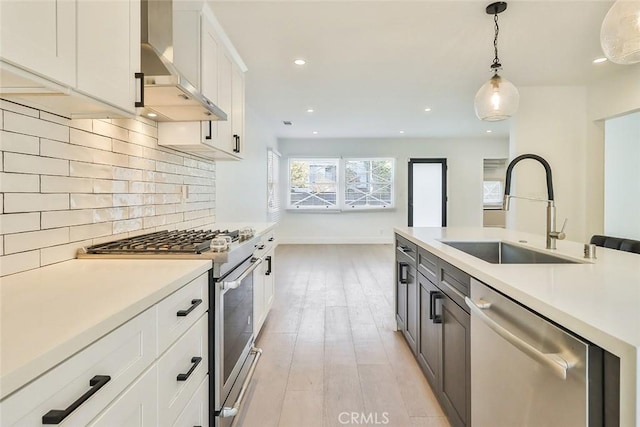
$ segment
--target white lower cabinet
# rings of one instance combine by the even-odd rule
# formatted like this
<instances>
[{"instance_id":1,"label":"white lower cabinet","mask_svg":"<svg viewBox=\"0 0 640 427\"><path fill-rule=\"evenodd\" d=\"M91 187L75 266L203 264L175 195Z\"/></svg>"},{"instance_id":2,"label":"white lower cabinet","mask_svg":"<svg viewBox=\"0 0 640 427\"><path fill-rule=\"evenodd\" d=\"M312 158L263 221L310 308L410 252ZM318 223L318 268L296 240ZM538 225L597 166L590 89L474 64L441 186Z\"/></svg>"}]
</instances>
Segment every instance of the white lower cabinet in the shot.
<instances>
[{"instance_id":1,"label":"white lower cabinet","mask_svg":"<svg viewBox=\"0 0 640 427\"><path fill-rule=\"evenodd\" d=\"M173 343L189 329L208 309L208 274L203 274L185 286L158 303L158 355L162 354Z\"/></svg>"},{"instance_id":2,"label":"white lower cabinet","mask_svg":"<svg viewBox=\"0 0 640 427\"><path fill-rule=\"evenodd\" d=\"M42 426L44 416L60 420L60 425L85 425L92 419L133 382L156 358L156 309L152 307L109 334L3 400L0 404L0 423L3 427L16 426ZM76 403L81 403L77 409L73 409ZM94 392L86 399L88 391Z\"/></svg>"},{"instance_id":3,"label":"white lower cabinet","mask_svg":"<svg viewBox=\"0 0 640 427\"><path fill-rule=\"evenodd\" d=\"M157 385L157 366L154 364L150 369L133 383L126 391L107 407L104 411L88 424L88 427L156 427L160 425L158 422L157 397L158 392Z\"/></svg>"},{"instance_id":4,"label":"white lower cabinet","mask_svg":"<svg viewBox=\"0 0 640 427\"><path fill-rule=\"evenodd\" d=\"M253 273L254 291L254 296L253 300L254 306L254 335L258 335L272 306L275 293L275 276L274 269L276 241L273 233L267 233L258 245L258 250L255 255L262 259L262 265L257 268Z\"/></svg>"},{"instance_id":5,"label":"white lower cabinet","mask_svg":"<svg viewBox=\"0 0 640 427\"><path fill-rule=\"evenodd\" d=\"M204 426L208 424L208 326L207 299L208 273L204 273L151 307L0 401L0 427L40 427L44 425L110 427Z\"/></svg>"},{"instance_id":6,"label":"white lower cabinet","mask_svg":"<svg viewBox=\"0 0 640 427\"><path fill-rule=\"evenodd\" d=\"M207 347L207 315L205 314L159 359L158 364L159 377L158 382L158 405L159 417L166 425L171 425L178 416L202 381L206 377L208 368Z\"/></svg>"},{"instance_id":7,"label":"white lower cabinet","mask_svg":"<svg viewBox=\"0 0 640 427\"><path fill-rule=\"evenodd\" d=\"M198 388L172 427L190 427L194 426L205 427L209 427L208 410L209 412L208 387L208 382L209 376L207 375Z\"/></svg>"}]
</instances>

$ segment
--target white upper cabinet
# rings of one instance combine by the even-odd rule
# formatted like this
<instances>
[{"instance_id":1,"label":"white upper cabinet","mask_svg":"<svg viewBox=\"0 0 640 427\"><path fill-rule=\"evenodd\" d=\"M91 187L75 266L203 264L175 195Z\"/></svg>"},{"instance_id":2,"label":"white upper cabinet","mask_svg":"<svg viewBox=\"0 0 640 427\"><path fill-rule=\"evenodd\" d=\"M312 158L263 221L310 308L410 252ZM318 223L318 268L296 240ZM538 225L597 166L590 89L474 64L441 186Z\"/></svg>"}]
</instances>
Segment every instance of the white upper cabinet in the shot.
<instances>
[{"instance_id":1,"label":"white upper cabinet","mask_svg":"<svg viewBox=\"0 0 640 427\"><path fill-rule=\"evenodd\" d=\"M140 0L94 0L90 1L56 0L1 0L0 5L0 95L19 103L68 117L129 117L135 115L136 87L135 73L140 70Z\"/></svg>"},{"instance_id":2,"label":"white upper cabinet","mask_svg":"<svg viewBox=\"0 0 640 427\"><path fill-rule=\"evenodd\" d=\"M201 59L202 63L201 70L201 91L204 96L215 104L218 105L218 57L220 50L218 41L213 26L206 16L202 14L201 49Z\"/></svg>"},{"instance_id":3,"label":"white upper cabinet","mask_svg":"<svg viewBox=\"0 0 640 427\"><path fill-rule=\"evenodd\" d=\"M200 60L200 43L201 39L200 12L192 10L183 10L174 8L178 5L174 0L173 21L174 30L173 33L173 63L180 72L182 76L188 80L196 89L200 90L201 67Z\"/></svg>"},{"instance_id":4,"label":"white upper cabinet","mask_svg":"<svg viewBox=\"0 0 640 427\"><path fill-rule=\"evenodd\" d=\"M211 11L206 5L199 13L200 21L192 17L181 19L184 25L189 22L191 33L195 29L200 31L197 43L192 43L191 49L200 49L199 88L203 95L226 113L228 120L196 122L160 122L158 128L158 143L178 150L195 154L204 157L218 159L241 159L243 155L244 118L245 100L244 65ZM189 39L193 39L194 35L190 33ZM176 43L175 53L179 50ZM180 70L185 72L181 65Z\"/></svg>"},{"instance_id":5,"label":"white upper cabinet","mask_svg":"<svg viewBox=\"0 0 640 427\"><path fill-rule=\"evenodd\" d=\"M234 151L239 154L243 153L245 114L245 85L244 72L235 63L232 69L232 95L231 118L232 132L235 144Z\"/></svg>"},{"instance_id":6,"label":"white upper cabinet","mask_svg":"<svg viewBox=\"0 0 640 427\"><path fill-rule=\"evenodd\" d=\"M17 0L1 0L0 5L0 56L9 63L30 70L37 75L46 77L59 83L75 86L76 81L76 2L65 0L54 1L50 0L27 1Z\"/></svg>"},{"instance_id":7,"label":"white upper cabinet","mask_svg":"<svg viewBox=\"0 0 640 427\"><path fill-rule=\"evenodd\" d=\"M140 69L140 1L103 1L80 1L77 5L78 26L77 51L77 89L90 96L95 97L133 114L135 113L136 84L133 74Z\"/></svg>"},{"instance_id":8,"label":"white upper cabinet","mask_svg":"<svg viewBox=\"0 0 640 427\"><path fill-rule=\"evenodd\" d=\"M232 125L232 78L233 62L230 56L225 50L221 50L218 56L218 106L227 113L227 120L217 122L217 134L214 144L220 149L228 153L233 153L235 148Z\"/></svg>"}]
</instances>

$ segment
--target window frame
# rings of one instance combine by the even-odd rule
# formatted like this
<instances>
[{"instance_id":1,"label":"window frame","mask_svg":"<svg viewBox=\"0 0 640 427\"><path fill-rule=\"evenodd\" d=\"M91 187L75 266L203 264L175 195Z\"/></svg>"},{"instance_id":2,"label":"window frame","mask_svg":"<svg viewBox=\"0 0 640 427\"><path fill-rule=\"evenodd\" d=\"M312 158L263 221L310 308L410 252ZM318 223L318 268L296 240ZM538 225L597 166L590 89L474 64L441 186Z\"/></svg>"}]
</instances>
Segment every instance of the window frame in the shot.
<instances>
[{"instance_id":1,"label":"window frame","mask_svg":"<svg viewBox=\"0 0 640 427\"><path fill-rule=\"evenodd\" d=\"M493 203L486 203L484 197L484 187L486 182L497 182L500 186L500 190L501 194L504 194L504 186L505 184L504 179L495 178L497 179L483 179L482 184L483 210L502 210L504 202L502 197L499 202Z\"/></svg>"},{"instance_id":2,"label":"window frame","mask_svg":"<svg viewBox=\"0 0 640 427\"><path fill-rule=\"evenodd\" d=\"M287 164L287 210L292 211L329 211L333 212L341 210L341 202L340 198L341 192L341 177L340 158L334 157L297 157L289 157ZM336 166L336 177L335 181L336 189L336 200L335 205L293 205L291 198L292 193L291 172L292 163L296 161L300 161L335 162Z\"/></svg>"},{"instance_id":3,"label":"window frame","mask_svg":"<svg viewBox=\"0 0 640 427\"><path fill-rule=\"evenodd\" d=\"M330 213L345 212L383 211L396 209L396 159L392 157L321 157L299 156L292 156L287 158L287 201L286 210L290 212L332 212ZM346 176L346 167L348 161L374 161L379 160L390 161L392 169L390 186L391 198L390 204L386 206L374 205L364 205L360 206L347 204L345 199L347 189ZM292 184L291 179L291 167L294 161L301 161L336 162L336 205L296 205L292 204L291 195Z\"/></svg>"},{"instance_id":4,"label":"window frame","mask_svg":"<svg viewBox=\"0 0 640 427\"><path fill-rule=\"evenodd\" d=\"M269 147L267 150L267 213L272 216L278 218L282 208L282 198L280 194L280 167L281 156L279 152Z\"/></svg>"},{"instance_id":5,"label":"window frame","mask_svg":"<svg viewBox=\"0 0 640 427\"><path fill-rule=\"evenodd\" d=\"M395 177L396 173L396 159L391 157L350 157L341 159L343 182L341 183L342 197L342 203L341 207L342 211L359 211L382 210L390 210L395 209L395 199L396 193L395 189L396 181ZM346 176L347 162L352 161L352 162L359 161L369 162L374 161L390 161L391 165L391 182L389 183L390 189L391 200L388 206L372 205L353 205L347 204L346 198L347 188Z\"/></svg>"}]
</instances>

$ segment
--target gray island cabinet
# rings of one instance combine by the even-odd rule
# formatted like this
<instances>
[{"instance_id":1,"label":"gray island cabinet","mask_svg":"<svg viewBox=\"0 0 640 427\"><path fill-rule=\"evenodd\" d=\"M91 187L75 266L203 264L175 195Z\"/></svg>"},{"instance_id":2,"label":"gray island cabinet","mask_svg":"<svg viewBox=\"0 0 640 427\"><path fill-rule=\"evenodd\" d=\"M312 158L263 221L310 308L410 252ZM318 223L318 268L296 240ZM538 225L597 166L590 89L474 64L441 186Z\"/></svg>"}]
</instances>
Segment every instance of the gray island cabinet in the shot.
<instances>
[{"instance_id":1,"label":"gray island cabinet","mask_svg":"<svg viewBox=\"0 0 640 427\"><path fill-rule=\"evenodd\" d=\"M465 237L470 229L402 228L395 235L395 304L397 328L403 335L453 427L470 427L487 427L497 420L529 426L551 425L559 419L564 420L562 425L581 426L632 426L623 419L636 411L621 402L622 385L620 357L584 334L588 329L573 331L531 305L532 300L522 301L523 292L516 301L504 283L516 283L529 292L551 290L556 299L560 289L566 288L567 279L600 268L608 268L609 259L618 255L602 254L603 262L601 266L581 262L573 253L553 253L571 258L573 264L555 264L563 267L536 265L504 265L486 262L452 248L451 241L524 242L523 237L535 241L530 235L505 231L471 230L471 236ZM576 337L577 341L584 343L589 359L575 362L571 357L578 354L576 348L563 352L561 339L538 345L552 334L541 327L518 329L518 322L510 326L538 339L533 347L498 324L495 320L515 320L504 308L507 301L537 319L523 325L548 323L551 329ZM559 373L557 365L565 355L569 355L568 364ZM486 331L506 339L503 343L486 335ZM501 296L491 298L490 292Z\"/></svg>"},{"instance_id":2,"label":"gray island cabinet","mask_svg":"<svg viewBox=\"0 0 640 427\"><path fill-rule=\"evenodd\" d=\"M403 334L426 377L454 427L465 427L470 425L470 318L467 306L464 303L464 296L468 295L470 276L400 236L396 236L396 317L398 328Z\"/></svg>"}]
</instances>

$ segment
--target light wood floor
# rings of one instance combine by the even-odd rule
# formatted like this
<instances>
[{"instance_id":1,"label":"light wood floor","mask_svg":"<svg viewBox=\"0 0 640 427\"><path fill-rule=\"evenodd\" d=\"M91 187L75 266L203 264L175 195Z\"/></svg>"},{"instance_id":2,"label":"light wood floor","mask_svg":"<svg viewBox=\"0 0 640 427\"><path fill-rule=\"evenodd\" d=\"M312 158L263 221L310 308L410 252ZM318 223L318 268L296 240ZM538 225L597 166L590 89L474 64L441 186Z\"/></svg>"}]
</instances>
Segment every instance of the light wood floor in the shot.
<instances>
[{"instance_id":1,"label":"light wood floor","mask_svg":"<svg viewBox=\"0 0 640 427\"><path fill-rule=\"evenodd\" d=\"M393 286L394 253L391 245L280 245L276 254L276 295L273 308L256 343L264 350L243 408L236 421L235 427L301 427L359 425L386 425L394 427L436 427L449 426L438 403L401 334L394 331ZM369 423L361 418L351 419L351 412L373 417Z\"/></svg>"}]
</instances>

